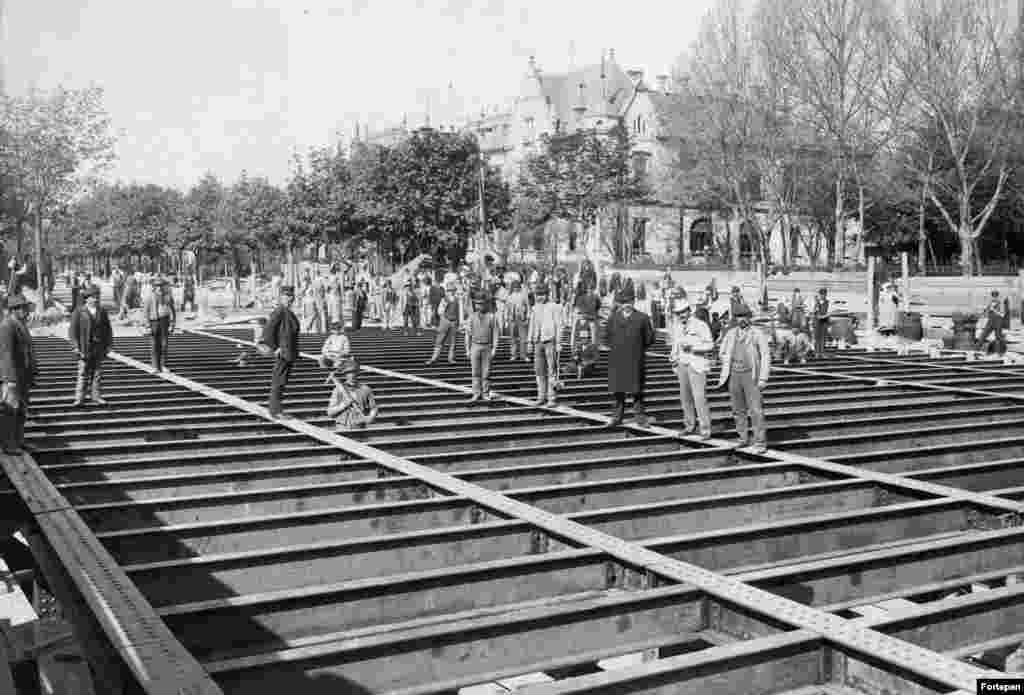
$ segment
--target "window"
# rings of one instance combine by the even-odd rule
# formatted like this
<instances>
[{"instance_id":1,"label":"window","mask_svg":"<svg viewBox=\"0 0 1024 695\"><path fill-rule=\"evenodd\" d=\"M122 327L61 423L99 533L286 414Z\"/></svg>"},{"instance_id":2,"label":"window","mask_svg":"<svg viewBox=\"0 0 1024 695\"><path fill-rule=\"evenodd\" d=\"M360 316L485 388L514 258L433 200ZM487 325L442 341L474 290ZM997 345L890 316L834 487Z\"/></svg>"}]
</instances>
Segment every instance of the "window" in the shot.
<instances>
[{"instance_id":1,"label":"window","mask_svg":"<svg viewBox=\"0 0 1024 695\"><path fill-rule=\"evenodd\" d=\"M705 219L696 221L691 227L690 234L690 252L694 255L702 255L709 254L712 246L712 227L708 220Z\"/></svg>"},{"instance_id":2,"label":"window","mask_svg":"<svg viewBox=\"0 0 1024 695\"><path fill-rule=\"evenodd\" d=\"M634 257L646 254L646 229L648 220L644 218L636 218L633 220L632 235L632 253Z\"/></svg>"},{"instance_id":3,"label":"window","mask_svg":"<svg viewBox=\"0 0 1024 695\"><path fill-rule=\"evenodd\" d=\"M569 251L575 251L577 244L577 232L575 223L570 225L568 236L568 247Z\"/></svg>"}]
</instances>

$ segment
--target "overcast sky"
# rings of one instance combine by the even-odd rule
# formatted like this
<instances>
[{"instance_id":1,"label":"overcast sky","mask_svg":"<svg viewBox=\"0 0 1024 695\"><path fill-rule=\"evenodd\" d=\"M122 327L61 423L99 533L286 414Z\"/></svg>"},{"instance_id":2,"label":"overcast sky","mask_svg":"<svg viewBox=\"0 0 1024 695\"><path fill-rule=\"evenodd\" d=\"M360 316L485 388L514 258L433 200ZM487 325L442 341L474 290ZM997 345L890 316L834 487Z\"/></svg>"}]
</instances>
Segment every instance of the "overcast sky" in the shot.
<instances>
[{"instance_id":1,"label":"overcast sky","mask_svg":"<svg viewBox=\"0 0 1024 695\"><path fill-rule=\"evenodd\" d=\"M114 178L189 187L207 169L230 181L244 170L280 181L287 175L291 152L330 142L338 129L350 136L356 121L380 128L398 122L406 111L418 123L429 102L435 121L443 115L450 82L462 111L478 112L482 105L505 102L516 93L529 56L535 55L543 70L565 71L574 44L577 65L599 62L602 49L614 48L620 65L645 69L648 76L667 70L695 36L697 24L712 0L623 0L177 0L0 0L6 7L3 54L8 91L18 94L31 87L102 85L106 91L106 104L120 136Z\"/></svg>"}]
</instances>

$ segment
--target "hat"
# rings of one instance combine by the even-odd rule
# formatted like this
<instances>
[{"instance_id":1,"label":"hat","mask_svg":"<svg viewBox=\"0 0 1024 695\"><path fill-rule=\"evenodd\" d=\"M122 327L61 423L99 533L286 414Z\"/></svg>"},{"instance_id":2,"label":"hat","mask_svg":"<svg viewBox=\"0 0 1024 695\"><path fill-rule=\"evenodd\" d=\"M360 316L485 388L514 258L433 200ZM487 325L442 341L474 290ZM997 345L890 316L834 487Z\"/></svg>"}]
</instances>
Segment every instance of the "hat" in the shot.
<instances>
[{"instance_id":1,"label":"hat","mask_svg":"<svg viewBox=\"0 0 1024 695\"><path fill-rule=\"evenodd\" d=\"M331 321L329 327L331 330L335 330L335 329L339 330L343 328L343 325L341 321Z\"/></svg>"},{"instance_id":2,"label":"hat","mask_svg":"<svg viewBox=\"0 0 1024 695\"><path fill-rule=\"evenodd\" d=\"M734 307L733 312L733 318L747 317L748 318L752 317L752 312L749 306L741 304Z\"/></svg>"},{"instance_id":3,"label":"hat","mask_svg":"<svg viewBox=\"0 0 1024 695\"><path fill-rule=\"evenodd\" d=\"M32 303L26 299L23 295L19 294L11 295L6 298L6 305L9 310L24 306L31 308Z\"/></svg>"},{"instance_id":4,"label":"hat","mask_svg":"<svg viewBox=\"0 0 1024 695\"><path fill-rule=\"evenodd\" d=\"M740 293L741 291L740 287L735 285L731 287L731 293Z\"/></svg>"},{"instance_id":5,"label":"hat","mask_svg":"<svg viewBox=\"0 0 1024 695\"><path fill-rule=\"evenodd\" d=\"M991 292L991 296L994 297L1000 296L998 290L992 290Z\"/></svg>"},{"instance_id":6,"label":"hat","mask_svg":"<svg viewBox=\"0 0 1024 695\"><path fill-rule=\"evenodd\" d=\"M94 297L100 298L100 291L97 286L93 285L85 289L82 295L83 298Z\"/></svg>"},{"instance_id":7,"label":"hat","mask_svg":"<svg viewBox=\"0 0 1024 695\"><path fill-rule=\"evenodd\" d=\"M824 295L827 294L827 288L823 287L821 288L819 288L818 292L820 295Z\"/></svg>"},{"instance_id":8,"label":"hat","mask_svg":"<svg viewBox=\"0 0 1024 695\"><path fill-rule=\"evenodd\" d=\"M484 304L488 302L488 297L485 291L480 290L478 291L474 291L471 295L471 300L473 304Z\"/></svg>"},{"instance_id":9,"label":"hat","mask_svg":"<svg viewBox=\"0 0 1024 695\"><path fill-rule=\"evenodd\" d=\"M545 284L538 284L533 292L537 295L548 296L549 294L549 287Z\"/></svg>"},{"instance_id":10,"label":"hat","mask_svg":"<svg viewBox=\"0 0 1024 695\"><path fill-rule=\"evenodd\" d=\"M295 293L295 288L291 285L283 285L280 289L280 295L286 295L294 297Z\"/></svg>"},{"instance_id":11,"label":"hat","mask_svg":"<svg viewBox=\"0 0 1024 695\"><path fill-rule=\"evenodd\" d=\"M343 375L346 375L350 373L359 373L359 365L357 361L349 359L343 362L338 371Z\"/></svg>"},{"instance_id":12,"label":"hat","mask_svg":"<svg viewBox=\"0 0 1024 695\"><path fill-rule=\"evenodd\" d=\"M635 300L635 289L630 285L628 285L618 292L616 299L619 304L626 304L633 303Z\"/></svg>"},{"instance_id":13,"label":"hat","mask_svg":"<svg viewBox=\"0 0 1024 695\"><path fill-rule=\"evenodd\" d=\"M677 299L673 302L672 309L673 313L679 314L691 311L691 305L687 300L679 298L681 299Z\"/></svg>"}]
</instances>

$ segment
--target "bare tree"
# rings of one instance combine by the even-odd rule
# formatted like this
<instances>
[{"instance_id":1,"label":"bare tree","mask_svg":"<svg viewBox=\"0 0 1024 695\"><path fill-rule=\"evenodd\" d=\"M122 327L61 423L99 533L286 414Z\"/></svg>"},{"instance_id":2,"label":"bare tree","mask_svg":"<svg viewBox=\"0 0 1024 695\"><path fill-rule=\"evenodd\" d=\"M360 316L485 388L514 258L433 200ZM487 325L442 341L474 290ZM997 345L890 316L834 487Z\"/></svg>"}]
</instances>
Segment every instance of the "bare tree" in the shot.
<instances>
[{"instance_id":1,"label":"bare tree","mask_svg":"<svg viewBox=\"0 0 1024 695\"><path fill-rule=\"evenodd\" d=\"M918 169L928 197L959 240L963 275L970 276L973 272L976 243L1005 192L1011 166L1010 143L1019 126L1018 65L1018 35L1004 0L908 0L896 59L912 91L914 113L920 124L913 142L923 156L907 158L911 166ZM929 169L936 160L947 160L951 164L943 177ZM995 176L995 184L990 193L978 201L979 185Z\"/></svg>"},{"instance_id":2,"label":"bare tree","mask_svg":"<svg viewBox=\"0 0 1024 695\"><path fill-rule=\"evenodd\" d=\"M834 161L835 187L834 232L834 261L838 264L844 260L846 207L846 177L858 173L857 164L863 165L864 149L869 143L872 127L886 122L878 114L877 91L884 83L888 64L885 48L888 44L889 22L886 3L882 0L762 0L757 9L757 40L791 93L798 101L795 115L803 117L829 144Z\"/></svg>"},{"instance_id":3,"label":"bare tree","mask_svg":"<svg viewBox=\"0 0 1024 695\"><path fill-rule=\"evenodd\" d=\"M794 211L792 182L794 155L799 151L786 104L787 96L759 56L751 36L751 24L739 0L719 0L705 17L690 53L688 85L663 114L668 131L681 135L691 166L676 177L676 184L689 191L689 198L712 202L728 215L734 228L752 231L751 243L760 260L762 302L765 294L770 255L770 240L774 229ZM739 247L738 238L731 246Z\"/></svg>"}]
</instances>

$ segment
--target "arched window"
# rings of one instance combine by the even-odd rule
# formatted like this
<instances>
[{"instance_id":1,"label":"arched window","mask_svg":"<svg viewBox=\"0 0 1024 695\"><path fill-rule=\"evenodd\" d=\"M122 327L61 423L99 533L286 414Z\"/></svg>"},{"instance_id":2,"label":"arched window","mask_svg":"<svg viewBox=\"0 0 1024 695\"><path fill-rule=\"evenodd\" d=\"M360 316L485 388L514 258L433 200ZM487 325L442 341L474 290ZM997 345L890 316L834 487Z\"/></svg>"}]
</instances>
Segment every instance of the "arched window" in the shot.
<instances>
[{"instance_id":1,"label":"arched window","mask_svg":"<svg viewBox=\"0 0 1024 695\"><path fill-rule=\"evenodd\" d=\"M690 232L690 251L692 255L702 255L709 254L713 243L713 231L712 226L709 220L705 218L695 221L691 227Z\"/></svg>"},{"instance_id":2,"label":"arched window","mask_svg":"<svg viewBox=\"0 0 1024 695\"><path fill-rule=\"evenodd\" d=\"M740 228L740 252L741 256L752 256L754 252L754 246L756 238L756 231L750 222L743 222Z\"/></svg>"}]
</instances>

